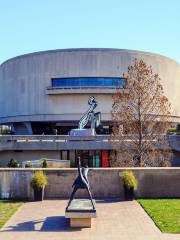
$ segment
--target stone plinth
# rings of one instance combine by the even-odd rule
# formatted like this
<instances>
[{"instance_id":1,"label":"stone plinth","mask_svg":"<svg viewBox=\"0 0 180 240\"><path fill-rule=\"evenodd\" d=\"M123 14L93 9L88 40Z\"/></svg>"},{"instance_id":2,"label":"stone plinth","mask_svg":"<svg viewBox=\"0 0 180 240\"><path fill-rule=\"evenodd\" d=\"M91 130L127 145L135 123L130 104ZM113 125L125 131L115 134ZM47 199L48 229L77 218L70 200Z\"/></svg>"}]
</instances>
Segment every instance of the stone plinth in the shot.
<instances>
[{"instance_id":1,"label":"stone plinth","mask_svg":"<svg viewBox=\"0 0 180 240\"><path fill-rule=\"evenodd\" d=\"M88 199L74 199L68 208L66 208L65 217L70 219L70 227L91 227L92 219L92 218L96 218L96 209L93 209L93 207L90 200ZM95 205L95 201L93 199L93 201Z\"/></svg>"},{"instance_id":2,"label":"stone plinth","mask_svg":"<svg viewBox=\"0 0 180 240\"><path fill-rule=\"evenodd\" d=\"M95 135L95 130L90 128L88 129L72 129L70 132L70 136L95 136L96 134Z\"/></svg>"}]
</instances>

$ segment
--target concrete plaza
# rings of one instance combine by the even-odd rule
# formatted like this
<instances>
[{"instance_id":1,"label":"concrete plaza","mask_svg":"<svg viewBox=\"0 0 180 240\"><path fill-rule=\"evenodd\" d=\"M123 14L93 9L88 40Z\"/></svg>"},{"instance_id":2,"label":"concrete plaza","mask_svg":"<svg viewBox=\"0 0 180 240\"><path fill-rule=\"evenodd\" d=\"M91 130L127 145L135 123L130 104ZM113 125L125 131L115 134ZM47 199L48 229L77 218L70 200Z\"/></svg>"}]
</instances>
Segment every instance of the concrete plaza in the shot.
<instances>
[{"instance_id":1,"label":"concrete plaza","mask_svg":"<svg viewBox=\"0 0 180 240\"><path fill-rule=\"evenodd\" d=\"M167 240L169 239L180 240L180 234L162 234L142 208L136 201L129 201L129 202L114 200L98 200L96 206L98 215L93 224L91 229L86 228L80 229L70 229L67 221L64 216L67 202L66 200L46 200L42 202L28 202L24 204L0 231L0 239L3 240L47 240L51 239L54 240L101 240L115 240L119 239L126 240Z\"/></svg>"}]
</instances>

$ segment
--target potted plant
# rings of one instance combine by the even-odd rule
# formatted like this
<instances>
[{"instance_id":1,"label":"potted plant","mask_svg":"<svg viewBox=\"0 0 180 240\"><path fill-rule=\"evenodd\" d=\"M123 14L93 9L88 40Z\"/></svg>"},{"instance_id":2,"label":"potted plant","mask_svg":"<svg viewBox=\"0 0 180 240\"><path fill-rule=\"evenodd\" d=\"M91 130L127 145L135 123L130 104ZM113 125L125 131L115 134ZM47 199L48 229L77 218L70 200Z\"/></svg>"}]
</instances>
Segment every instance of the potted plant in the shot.
<instances>
[{"instance_id":1,"label":"potted plant","mask_svg":"<svg viewBox=\"0 0 180 240\"><path fill-rule=\"evenodd\" d=\"M44 198L44 189L48 182L47 177L43 172L44 171L38 171L34 173L32 177L31 182L30 184L34 191L34 200L37 201L42 201Z\"/></svg>"},{"instance_id":2,"label":"potted plant","mask_svg":"<svg viewBox=\"0 0 180 240\"><path fill-rule=\"evenodd\" d=\"M132 171L124 171L122 177L123 184L124 188L124 193L126 201L127 200L133 200L134 198L134 188L137 188L138 184L137 180Z\"/></svg>"}]
</instances>

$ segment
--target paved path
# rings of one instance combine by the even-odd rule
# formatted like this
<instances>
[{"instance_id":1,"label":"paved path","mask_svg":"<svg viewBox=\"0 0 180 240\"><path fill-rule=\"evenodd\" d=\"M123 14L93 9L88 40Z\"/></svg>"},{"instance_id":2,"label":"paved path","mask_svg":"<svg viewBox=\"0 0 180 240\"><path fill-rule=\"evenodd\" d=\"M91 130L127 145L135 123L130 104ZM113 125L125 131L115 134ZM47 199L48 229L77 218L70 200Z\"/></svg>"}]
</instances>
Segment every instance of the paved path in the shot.
<instances>
[{"instance_id":1,"label":"paved path","mask_svg":"<svg viewBox=\"0 0 180 240\"><path fill-rule=\"evenodd\" d=\"M111 201L109 200L98 201L97 206L97 212L98 216L91 229L86 228L82 229L71 229L68 227L68 223L64 217L64 211L67 201L63 200L47 200L42 202L31 202L25 203L7 223L4 228L0 232L0 239L3 240L72 240L125 240L170 240L168 239L180 240L180 235L170 234L162 234L152 221L136 201L128 202Z\"/></svg>"}]
</instances>

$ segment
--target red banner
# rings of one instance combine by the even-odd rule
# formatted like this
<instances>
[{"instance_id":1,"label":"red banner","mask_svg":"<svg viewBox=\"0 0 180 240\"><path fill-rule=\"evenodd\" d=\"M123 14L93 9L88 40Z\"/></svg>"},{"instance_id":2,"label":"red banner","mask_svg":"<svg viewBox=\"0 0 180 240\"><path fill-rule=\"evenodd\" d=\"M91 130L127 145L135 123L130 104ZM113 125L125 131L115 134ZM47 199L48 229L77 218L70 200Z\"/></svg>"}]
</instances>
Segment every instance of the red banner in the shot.
<instances>
[{"instance_id":1,"label":"red banner","mask_svg":"<svg viewBox=\"0 0 180 240\"><path fill-rule=\"evenodd\" d=\"M102 167L107 168L105 167L109 167L109 162L108 155L108 151L104 150L102 150Z\"/></svg>"}]
</instances>

